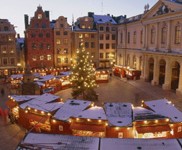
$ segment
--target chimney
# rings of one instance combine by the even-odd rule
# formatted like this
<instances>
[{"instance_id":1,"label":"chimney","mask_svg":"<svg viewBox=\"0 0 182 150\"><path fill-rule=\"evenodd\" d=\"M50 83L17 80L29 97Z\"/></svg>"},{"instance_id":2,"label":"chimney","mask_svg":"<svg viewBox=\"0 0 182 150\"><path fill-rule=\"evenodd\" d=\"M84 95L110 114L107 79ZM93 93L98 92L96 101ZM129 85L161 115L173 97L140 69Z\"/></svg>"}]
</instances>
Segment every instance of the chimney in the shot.
<instances>
[{"instance_id":1,"label":"chimney","mask_svg":"<svg viewBox=\"0 0 182 150\"><path fill-rule=\"evenodd\" d=\"M25 31L28 27L29 23L29 17L26 13L24 16L25 27Z\"/></svg>"},{"instance_id":2,"label":"chimney","mask_svg":"<svg viewBox=\"0 0 182 150\"><path fill-rule=\"evenodd\" d=\"M47 18L49 19L49 11L46 11L44 12L46 17Z\"/></svg>"},{"instance_id":3,"label":"chimney","mask_svg":"<svg viewBox=\"0 0 182 150\"><path fill-rule=\"evenodd\" d=\"M88 17L93 17L94 13L95 12L88 12Z\"/></svg>"}]
</instances>

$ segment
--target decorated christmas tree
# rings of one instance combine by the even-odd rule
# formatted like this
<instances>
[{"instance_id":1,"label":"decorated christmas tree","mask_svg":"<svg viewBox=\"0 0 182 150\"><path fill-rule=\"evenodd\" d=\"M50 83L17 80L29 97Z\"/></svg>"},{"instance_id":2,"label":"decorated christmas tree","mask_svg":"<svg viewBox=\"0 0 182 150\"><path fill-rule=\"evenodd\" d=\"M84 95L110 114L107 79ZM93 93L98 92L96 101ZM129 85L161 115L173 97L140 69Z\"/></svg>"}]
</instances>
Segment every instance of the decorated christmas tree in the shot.
<instances>
[{"instance_id":1,"label":"decorated christmas tree","mask_svg":"<svg viewBox=\"0 0 182 150\"><path fill-rule=\"evenodd\" d=\"M97 100L97 96L95 91L94 88L97 87L96 81L95 78L95 69L90 56L89 52L86 51L83 45L83 43L81 43L80 47L81 47L77 52L76 63L72 65L72 73L71 77L72 87L72 95L74 99L78 98L78 97L83 99L86 100L96 101Z\"/></svg>"}]
</instances>

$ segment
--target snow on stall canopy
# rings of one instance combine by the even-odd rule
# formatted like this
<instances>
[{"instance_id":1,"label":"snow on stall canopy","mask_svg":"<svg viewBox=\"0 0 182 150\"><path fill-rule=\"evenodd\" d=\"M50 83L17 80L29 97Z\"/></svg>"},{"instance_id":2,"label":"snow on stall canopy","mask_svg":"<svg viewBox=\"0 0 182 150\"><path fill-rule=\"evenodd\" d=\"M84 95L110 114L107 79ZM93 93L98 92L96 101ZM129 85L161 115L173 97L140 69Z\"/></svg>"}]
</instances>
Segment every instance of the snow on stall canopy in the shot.
<instances>
[{"instance_id":1,"label":"snow on stall canopy","mask_svg":"<svg viewBox=\"0 0 182 150\"><path fill-rule=\"evenodd\" d=\"M98 24L101 24L110 22L112 24L117 24L113 18L111 16L107 15L93 15L94 19L94 22Z\"/></svg>"},{"instance_id":2,"label":"snow on stall canopy","mask_svg":"<svg viewBox=\"0 0 182 150\"><path fill-rule=\"evenodd\" d=\"M77 136L61 135L52 134L34 133L28 133L22 141L21 141L16 150L19 150L24 147L31 149L51 149L68 150L98 150L99 144L99 138L91 137L81 137Z\"/></svg>"},{"instance_id":3,"label":"snow on stall canopy","mask_svg":"<svg viewBox=\"0 0 182 150\"><path fill-rule=\"evenodd\" d=\"M151 110L145 109L147 108L140 107L137 107L133 108L133 119L136 121L147 120L145 119L149 120L158 119L162 119L167 118L167 117L160 115Z\"/></svg>"},{"instance_id":4,"label":"snow on stall canopy","mask_svg":"<svg viewBox=\"0 0 182 150\"><path fill-rule=\"evenodd\" d=\"M71 73L71 71L67 71L65 72L61 72L60 75L63 76L69 76Z\"/></svg>"},{"instance_id":5,"label":"snow on stall canopy","mask_svg":"<svg viewBox=\"0 0 182 150\"><path fill-rule=\"evenodd\" d=\"M23 77L23 75L21 74L14 74L9 77L12 79L19 79Z\"/></svg>"},{"instance_id":6,"label":"snow on stall canopy","mask_svg":"<svg viewBox=\"0 0 182 150\"><path fill-rule=\"evenodd\" d=\"M34 82L39 86L43 86L44 84L45 83L39 82Z\"/></svg>"},{"instance_id":7,"label":"snow on stall canopy","mask_svg":"<svg viewBox=\"0 0 182 150\"><path fill-rule=\"evenodd\" d=\"M91 105L91 102L89 101L80 100L68 99L59 110L55 113L53 117L56 119L64 121L68 121L69 118L73 116L75 116L84 110Z\"/></svg>"},{"instance_id":8,"label":"snow on stall canopy","mask_svg":"<svg viewBox=\"0 0 182 150\"><path fill-rule=\"evenodd\" d=\"M47 75L43 76L40 76L42 77L38 80L36 81L40 82L43 82L54 79L56 77L53 75Z\"/></svg>"},{"instance_id":9,"label":"snow on stall canopy","mask_svg":"<svg viewBox=\"0 0 182 150\"><path fill-rule=\"evenodd\" d=\"M181 150L181 147L176 139L128 139L110 138L102 138L101 141L100 150Z\"/></svg>"},{"instance_id":10,"label":"snow on stall canopy","mask_svg":"<svg viewBox=\"0 0 182 150\"><path fill-rule=\"evenodd\" d=\"M169 118L174 122L182 122L182 112L177 109L177 108L172 105L174 104L170 104L172 103L166 99L159 99L161 100L156 100L144 102L146 103L144 104L153 110L158 114L165 116Z\"/></svg>"},{"instance_id":11,"label":"snow on stall canopy","mask_svg":"<svg viewBox=\"0 0 182 150\"><path fill-rule=\"evenodd\" d=\"M39 96L40 95L11 95L10 97L17 102L21 102L28 101L35 98Z\"/></svg>"},{"instance_id":12,"label":"snow on stall canopy","mask_svg":"<svg viewBox=\"0 0 182 150\"><path fill-rule=\"evenodd\" d=\"M182 146L182 139L178 139L178 140Z\"/></svg>"},{"instance_id":13,"label":"snow on stall canopy","mask_svg":"<svg viewBox=\"0 0 182 150\"><path fill-rule=\"evenodd\" d=\"M132 124L132 104L130 103L105 103L104 106L107 118L110 126L127 126Z\"/></svg>"},{"instance_id":14,"label":"snow on stall canopy","mask_svg":"<svg viewBox=\"0 0 182 150\"><path fill-rule=\"evenodd\" d=\"M21 104L20 106L23 110L24 109L29 106L32 105L30 106L41 105L51 102L52 102L58 99L60 97L52 94L46 93L42 95L40 95L36 97L30 101L26 103Z\"/></svg>"},{"instance_id":15,"label":"snow on stall canopy","mask_svg":"<svg viewBox=\"0 0 182 150\"><path fill-rule=\"evenodd\" d=\"M76 114L76 115L72 117L81 118L90 119L94 119L99 120L97 119L102 120L106 120L107 119L103 108L101 107L95 106L93 107L92 107L79 113L80 114Z\"/></svg>"}]
</instances>

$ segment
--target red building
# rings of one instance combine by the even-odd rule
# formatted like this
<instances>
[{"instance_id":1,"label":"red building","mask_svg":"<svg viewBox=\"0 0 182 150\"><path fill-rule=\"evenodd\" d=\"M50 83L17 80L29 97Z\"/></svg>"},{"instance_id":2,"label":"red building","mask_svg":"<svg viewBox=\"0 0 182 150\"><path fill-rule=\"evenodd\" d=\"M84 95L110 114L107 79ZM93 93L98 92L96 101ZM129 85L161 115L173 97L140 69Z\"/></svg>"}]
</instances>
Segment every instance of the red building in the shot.
<instances>
[{"instance_id":1,"label":"red building","mask_svg":"<svg viewBox=\"0 0 182 150\"><path fill-rule=\"evenodd\" d=\"M53 52L53 29L51 28L51 24L49 20L49 11L43 11L41 6L38 6L36 11L35 12L34 17L31 18L30 23L29 25L28 16L29 15L25 15L25 29L26 27L25 35L26 55L26 64L30 64L28 65L32 68L41 68L46 67L48 68L53 67L54 63Z\"/></svg>"}]
</instances>

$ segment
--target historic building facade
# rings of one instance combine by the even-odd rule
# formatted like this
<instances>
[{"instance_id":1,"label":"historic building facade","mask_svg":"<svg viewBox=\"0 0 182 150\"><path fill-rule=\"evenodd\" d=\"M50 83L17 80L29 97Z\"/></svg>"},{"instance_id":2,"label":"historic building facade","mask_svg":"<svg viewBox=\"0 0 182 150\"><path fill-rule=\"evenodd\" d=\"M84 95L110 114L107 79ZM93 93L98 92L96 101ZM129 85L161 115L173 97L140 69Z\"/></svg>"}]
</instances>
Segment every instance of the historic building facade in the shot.
<instances>
[{"instance_id":1,"label":"historic building facade","mask_svg":"<svg viewBox=\"0 0 182 150\"><path fill-rule=\"evenodd\" d=\"M73 31L72 37L73 45L72 53L73 61L74 63L74 59L76 56L76 52L81 46L81 42L85 43L84 44L85 50L89 52L91 54L95 67L98 67L99 65L99 57L98 40L98 35L96 29L94 27L94 21L92 17L84 16L86 17L82 17L78 18L74 26ZM82 40L84 41L81 41Z\"/></svg>"},{"instance_id":2,"label":"historic building facade","mask_svg":"<svg viewBox=\"0 0 182 150\"><path fill-rule=\"evenodd\" d=\"M50 24L49 17L49 12L47 11L43 12L42 7L40 6L38 6L34 16L35 17L31 18L30 24L28 24L28 17L26 14L25 19L25 25L26 29L25 34L25 40L26 52L25 56L26 64L30 64L28 65L32 68L46 68L54 67L54 51L53 46L54 48L53 39L53 30Z\"/></svg>"},{"instance_id":3,"label":"historic building facade","mask_svg":"<svg viewBox=\"0 0 182 150\"><path fill-rule=\"evenodd\" d=\"M16 48L16 38L15 40L16 33L13 25L6 19L0 19L0 75L7 75L11 73L16 70L17 66L17 62L16 57L17 57Z\"/></svg>"},{"instance_id":4,"label":"historic building facade","mask_svg":"<svg viewBox=\"0 0 182 150\"><path fill-rule=\"evenodd\" d=\"M72 41L71 37L72 35L72 31L71 27L68 23L66 18L62 16L61 16L55 21L54 28L54 56L55 66L57 67L70 66L71 62L72 53L71 48Z\"/></svg>"},{"instance_id":5,"label":"historic building facade","mask_svg":"<svg viewBox=\"0 0 182 150\"><path fill-rule=\"evenodd\" d=\"M121 65L125 65L131 67L142 70L142 76L145 80L150 82L154 85L160 85L163 89L167 90L171 89L176 91L178 93L182 93L182 1L172 1L160 0L149 10L146 8L144 14L132 17L127 19L123 19L122 23L118 25L118 36L117 59L117 64Z\"/></svg>"}]
</instances>

